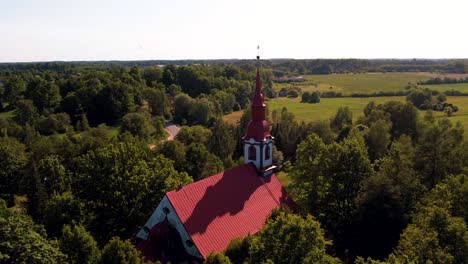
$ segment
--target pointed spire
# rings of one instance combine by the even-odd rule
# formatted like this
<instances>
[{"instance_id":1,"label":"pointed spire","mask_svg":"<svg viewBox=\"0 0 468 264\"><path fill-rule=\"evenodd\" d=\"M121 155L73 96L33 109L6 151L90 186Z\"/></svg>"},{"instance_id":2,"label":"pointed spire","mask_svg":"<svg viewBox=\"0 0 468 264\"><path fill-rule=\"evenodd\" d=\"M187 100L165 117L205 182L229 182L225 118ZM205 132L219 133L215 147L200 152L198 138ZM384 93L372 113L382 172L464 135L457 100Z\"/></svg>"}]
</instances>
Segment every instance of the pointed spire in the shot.
<instances>
[{"instance_id":1,"label":"pointed spire","mask_svg":"<svg viewBox=\"0 0 468 264\"><path fill-rule=\"evenodd\" d=\"M256 84L254 96L251 107L252 107L252 114L254 113L254 108L265 108L266 106L263 99L263 95L261 91L260 67L260 57L261 56L257 55L257 63L256 80ZM252 120L263 120L265 119L264 110L262 116L256 116L252 115ZM259 53L259 45L257 49Z\"/></svg>"},{"instance_id":2,"label":"pointed spire","mask_svg":"<svg viewBox=\"0 0 468 264\"><path fill-rule=\"evenodd\" d=\"M262 141L271 136L269 132L269 128L268 124L266 120L265 113L266 104L264 103L263 96L261 92L260 66L260 57L261 56L257 55L257 62L256 83L254 97L251 104L251 120L248 125L246 136L243 138L246 140L253 138L258 141ZM259 49L259 47L256 48Z\"/></svg>"}]
</instances>

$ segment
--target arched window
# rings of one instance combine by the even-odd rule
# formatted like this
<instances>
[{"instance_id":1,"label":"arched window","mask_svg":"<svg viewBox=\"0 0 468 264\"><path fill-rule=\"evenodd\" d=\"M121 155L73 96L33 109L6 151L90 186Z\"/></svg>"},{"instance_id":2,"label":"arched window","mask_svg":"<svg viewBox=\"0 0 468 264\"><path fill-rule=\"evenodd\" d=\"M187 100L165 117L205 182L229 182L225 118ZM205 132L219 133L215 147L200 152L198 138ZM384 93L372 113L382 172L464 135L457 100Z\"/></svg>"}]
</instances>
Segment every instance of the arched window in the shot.
<instances>
[{"instance_id":1,"label":"arched window","mask_svg":"<svg viewBox=\"0 0 468 264\"><path fill-rule=\"evenodd\" d=\"M267 145L265 148L265 159L268 160L270 159L270 147Z\"/></svg>"},{"instance_id":2,"label":"arched window","mask_svg":"<svg viewBox=\"0 0 468 264\"><path fill-rule=\"evenodd\" d=\"M256 150L255 146L251 145L248 150L248 159L251 160L256 160Z\"/></svg>"}]
</instances>

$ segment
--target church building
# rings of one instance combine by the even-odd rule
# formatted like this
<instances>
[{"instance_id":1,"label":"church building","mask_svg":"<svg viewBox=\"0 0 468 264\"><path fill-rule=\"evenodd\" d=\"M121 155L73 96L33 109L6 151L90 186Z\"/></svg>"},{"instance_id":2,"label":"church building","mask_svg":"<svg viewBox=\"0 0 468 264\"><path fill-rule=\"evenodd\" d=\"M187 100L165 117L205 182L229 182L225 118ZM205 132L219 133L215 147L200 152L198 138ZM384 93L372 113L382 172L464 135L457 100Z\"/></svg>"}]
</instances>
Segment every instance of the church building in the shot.
<instances>
[{"instance_id":1,"label":"church building","mask_svg":"<svg viewBox=\"0 0 468 264\"><path fill-rule=\"evenodd\" d=\"M273 209L285 205L291 207L295 205L273 171L275 167L272 160L273 139L269 131L269 126L265 118L265 105L261 91L260 72L257 66L255 94L251 106L251 118L244 138L244 164L166 193L146 223L136 236L139 241L137 247L148 260L159 260L164 263L169 261L172 263L187 262L200 263L212 252L223 252L232 239L241 237L258 232Z\"/></svg>"}]
</instances>

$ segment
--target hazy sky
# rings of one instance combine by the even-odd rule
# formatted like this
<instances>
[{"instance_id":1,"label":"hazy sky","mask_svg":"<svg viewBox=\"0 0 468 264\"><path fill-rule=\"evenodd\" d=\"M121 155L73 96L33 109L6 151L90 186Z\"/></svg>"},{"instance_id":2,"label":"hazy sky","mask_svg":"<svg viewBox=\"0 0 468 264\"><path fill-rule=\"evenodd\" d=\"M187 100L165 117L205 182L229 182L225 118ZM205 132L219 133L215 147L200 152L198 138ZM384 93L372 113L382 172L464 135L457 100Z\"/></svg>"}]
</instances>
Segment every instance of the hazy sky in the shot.
<instances>
[{"instance_id":1,"label":"hazy sky","mask_svg":"<svg viewBox=\"0 0 468 264\"><path fill-rule=\"evenodd\" d=\"M81 60L192 59L249 58L256 57L256 46L260 45L262 58L468 58L468 0L423 1L415 0L287 0L279 1L233 0L229 1L219 0L6 0L0 0L0 62L24 61Z\"/></svg>"}]
</instances>

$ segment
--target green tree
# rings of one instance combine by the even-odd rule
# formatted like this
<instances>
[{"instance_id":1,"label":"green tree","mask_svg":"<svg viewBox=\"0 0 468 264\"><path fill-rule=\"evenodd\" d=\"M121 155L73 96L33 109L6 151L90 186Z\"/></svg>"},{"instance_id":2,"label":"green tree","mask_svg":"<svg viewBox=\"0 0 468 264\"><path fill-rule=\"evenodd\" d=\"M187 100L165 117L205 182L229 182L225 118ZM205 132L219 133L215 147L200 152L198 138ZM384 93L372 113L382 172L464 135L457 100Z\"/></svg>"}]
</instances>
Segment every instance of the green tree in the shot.
<instances>
[{"instance_id":1,"label":"green tree","mask_svg":"<svg viewBox=\"0 0 468 264\"><path fill-rule=\"evenodd\" d=\"M84 109L81 101L79 96L74 92L70 92L61 100L60 109L69 115L73 124L76 124L77 121L79 121L81 116L84 115Z\"/></svg>"},{"instance_id":2,"label":"green tree","mask_svg":"<svg viewBox=\"0 0 468 264\"><path fill-rule=\"evenodd\" d=\"M65 133L73 128L70 125L70 118L68 114L64 113L59 113L57 114L52 114L46 117L41 117L37 122L37 131L42 135L51 135L55 133Z\"/></svg>"},{"instance_id":3,"label":"green tree","mask_svg":"<svg viewBox=\"0 0 468 264\"><path fill-rule=\"evenodd\" d=\"M205 146L199 143L192 143L187 147L186 158L185 171L194 178L195 181L217 173L224 169L222 162L219 158L209 152L208 151Z\"/></svg>"},{"instance_id":4,"label":"green tree","mask_svg":"<svg viewBox=\"0 0 468 264\"><path fill-rule=\"evenodd\" d=\"M213 96L212 95L214 101L219 102L219 103L224 114L228 114L232 112L233 110L234 105L236 101L235 96L224 91L216 91Z\"/></svg>"},{"instance_id":5,"label":"green tree","mask_svg":"<svg viewBox=\"0 0 468 264\"><path fill-rule=\"evenodd\" d=\"M148 140L154 133L155 129L151 122L150 118L147 114L141 113L127 113L122 119L120 130L121 134L128 132L132 135L140 138L144 140Z\"/></svg>"},{"instance_id":6,"label":"green tree","mask_svg":"<svg viewBox=\"0 0 468 264\"><path fill-rule=\"evenodd\" d=\"M273 165L277 166L280 171L283 167L283 163L284 159L283 153L277 149L275 145L273 145L272 154L272 161Z\"/></svg>"},{"instance_id":7,"label":"green tree","mask_svg":"<svg viewBox=\"0 0 468 264\"><path fill-rule=\"evenodd\" d=\"M204 125L208 125L211 120L215 118L217 114L215 106L212 102L205 98L200 98L195 100L193 104L191 106L189 112L190 120L197 124Z\"/></svg>"},{"instance_id":8,"label":"green tree","mask_svg":"<svg viewBox=\"0 0 468 264\"><path fill-rule=\"evenodd\" d=\"M60 246L61 250L67 257L68 263L75 264L82 264L80 263L92 264L96 263L99 258L99 250L96 242L89 232L81 225L75 225L71 226L67 225L62 228L62 235L60 241Z\"/></svg>"},{"instance_id":9,"label":"green tree","mask_svg":"<svg viewBox=\"0 0 468 264\"><path fill-rule=\"evenodd\" d=\"M164 66L162 81L165 86L168 87L173 84L175 83L176 77L176 69L174 65L169 65L165 67Z\"/></svg>"},{"instance_id":10,"label":"green tree","mask_svg":"<svg viewBox=\"0 0 468 264\"><path fill-rule=\"evenodd\" d=\"M171 84L168 88L168 92L171 97L174 97L181 93L181 91L182 91L180 86L173 84Z\"/></svg>"},{"instance_id":11,"label":"green tree","mask_svg":"<svg viewBox=\"0 0 468 264\"><path fill-rule=\"evenodd\" d=\"M373 123L372 124L366 135L366 143L368 147L369 156L372 161L382 158L386 152L387 148L391 141L390 139L391 135L390 136L391 122L380 119Z\"/></svg>"},{"instance_id":12,"label":"green tree","mask_svg":"<svg viewBox=\"0 0 468 264\"><path fill-rule=\"evenodd\" d=\"M43 213L42 222L48 234L53 237L58 237L62 230L63 226L67 225L76 224L81 224L84 220L84 213L83 204L79 200L75 198L71 192L65 192L65 193L53 195L48 202Z\"/></svg>"},{"instance_id":13,"label":"green tree","mask_svg":"<svg viewBox=\"0 0 468 264\"><path fill-rule=\"evenodd\" d=\"M29 100L19 100L17 103L17 110L15 111L15 115L13 118L18 124L22 125L34 123L34 122L37 117L37 110L33 103L33 101Z\"/></svg>"},{"instance_id":14,"label":"green tree","mask_svg":"<svg viewBox=\"0 0 468 264\"><path fill-rule=\"evenodd\" d=\"M315 91L311 93L309 100L310 103L320 103L320 93L316 91Z\"/></svg>"},{"instance_id":15,"label":"green tree","mask_svg":"<svg viewBox=\"0 0 468 264\"><path fill-rule=\"evenodd\" d=\"M352 236L349 232L357 212L356 199L360 191L363 182L371 176L373 172L365 147L357 141L352 139L346 139L342 142L325 145L317 135L312 134L299 144L294 168L292 172L293 184L293 191L296 195L296 200L307 212L314 213L332 235L336 243L338 251L342 253L351 244L349 240Z\"/></svg>"},{"instance_id":16,"label":"green tree","mask_svg":"<svg viewBox=\"0 0 468 264\"><path fill-rule=\"evenodd\" d=\"M408 136L403 136L398 140L393 142L388 154L380 161L379 170L376 175L369 178L364 182L362 189L357 199L359 207L359 222L354 229L359 233L359 237L355 239L353 250L356 254L381 259L387 256L398 243L399 236L408 223L416 205L426 190L425 186L421 182L421 178L413 168L414 166L415 151L412 145L411 140Z\"/></svg>"},{"instance_id":17,"label":"green tree","mask_svg":"<svg viewBox=\"0 0 468 264\"><path fill-rule=\"evenodd\" d=\"M415 218L414 223L409 225L403 233L396 252L397 258L410 262L419 263L464 263L468 257L468 230L465 222L460 217L453 217L444 209L436 207L429 207L424 210Z\"/></svg>"},{"instance_id":18,"label":"green tree","mask_svg":"<svg viewBox=\"0 0 468 264\"><path fill-rule=\"evenodd\" d=\"M190 145L192 143L200 143L205 145L205 147L208 143L212 135L212 133L209 129L199 125L195 126L186 126L182 127L178 134L176 135L176 139L186 145Z\"/></svg>"},{"instance_id":19,"label":"green tree","mask_svg":"<svg viewBox=\"0 0 468 264\"><path fill-rule=\"evenodd\" d=\"M213 252L208 255L204 263L205 264L230 264L232 263L229 258L222 253L215 253Z\"/></svg>"},{"instance_id":20,"label":"green tree","mask_svg":"<svg viewBox=\"0 0 468 264\"><path fill-rule=\"evenodd\" d=\"M139 252L128 240L124 241L117 237L113 237L105 246L102 251L101 257L99 259L98 264L143 264L144 262L142 257Z\"/></svg>"},{"instance_id":21,"label":"green tree","mask_svg":"<svg viewBox=\"0 0 468 264\"><path fill-rule=\"evenodd\" d=\"M410 102L404 103L397 101L390 101L378 106L378 108L383 110L386 113L390 115L390 119L392 123L391 134L393 139L397 138L404 134L411 136L413 139L416 135L417 125L417 117L418 115L417 110Z\"/></svg>"},{"instance_id":22,"label":"green tree","mask_svg":"<svg viewBox=\"0 0 468 264\"><path fill-rule=\"evenodd\" d=\"M186 157L187 147L182 143L178 140L173 140L171 141L167 141L157 146L157 153L161 154L174 162L174 168L178 171L182 171L185 169L186 165Z\"/></svg>"},{"instance_id":23,"label":"green tree","mask_svg":"<svg viewBox=\"0 0 468 264\"><path fill-rule=\"evenodd\" d=\"M65 169L61 162L57 156L47 156L39 161L38 168L37 168L39 176L45 187L48 195L50 196L53 194L59 194L69 190L70 186L70 179L69 179Z\"/></svg>"},{"instance_id":24,"label":"green tree","mask_svg":"<svg viewBox=\"0 0 468 264\"><path fill-rule=\"evenodd\" d=\"M143 90L143 99L147 100L150 113L153 115L159 116L163 116L169 112L169 101L165 93L159 89L150 88Z\"/></svg>"},{"instance_id":25,"label":"green tree","mask_svg":"<svg viewBox=\"0 0 468 264\"><path fill-rule=\"evenodd\" d=\"M174 99L174 119L176 122L183 123L184 119L186 123L188 119L190 119L189 112L192 107L193 101L193 100L189 95L185 94L178 94Z\"/></svg>"},{"instance_id":26,"label":"green tree","mask_svg":"<svg viewBox=\"0 0 468 264\"><path fill-rule=\"evenodd\" d=\"M151 66L143 69L142 76L144 79L148 87L153 86L153 83L155 83L159 82L162 78L163 72L161 68L156 66Z\"/></svg>"},{"instance_id":27,"label":"green tree","mask_svg":"<svg viewBox=\"0 0 468 264\"><path fill-rule=\"evenodd\" d=\"M308 92L304 92L303 94L302 92L301 101L301 102L306 103L308 103L310 99L310 93Z\"/></svg>"},{"instance_id":28,"label":"green tree","mask_svg":"<svg viewBox=\"0 0 468 264\"><path fill-rule=\"evenodd\" d=\"M467 143L463 141L464 133L463 128L459 122L455 126L447 119L442 119L436 123L426 125L422 130L418 138L418 142L416 150L416 162L415 167L423 175L425 184L430 187L434 186L450 174L456 174L461 172L463 167L468 166L468 155L466 151Z\"/></svg>"},{"instance_id":29,"label":"green tree","mask_svg":"<svg viewBox=\"0 0 468 264\"><path fill-rule=\"evenodd\" d=\"M465 175L457 175L448 178L435 186L427 196L422 200L421 205L417 208L413 221L404 231L395 252L397 259L408 262L421 263L465 263L468 258L468 229L466 223L468 216L466 206L468 194L468 177Z\"/></svg>"},{"instance_id":30,"label":"green tree","mask_svg":"<svg viewBox=\"0 0 468 264\"><path fill-rule=\"evenodd\" d=\"M24 145L15 139L9 138L0 138L0 194L6 195L10 198L10 202L12 202L13 195L19 191L20 183L22 182L22 178L23 170L27 162L27 158Z\"/></svg>"},{"instance_id":31,"label":"green tree","mask_svg":"<svg viewBox=\"0 0 468 264\"><path fill-rule=\"evenodd\" d=\"M252 240L252 236L250 235L245 236L247 237L241 238L236 238L232 240L231 241L227 247L225 251L225 255L230 259L232 263L236 264L240 264L243 263L248 260L249 256L249 251Z\"/></svg>"},{"instance_id":32,"label":"green tree","mask_svg":"<svg viewBox=\"0 0 468 264\"><path fill-rule=\"evenodd\" d=\"M84 113L81 117L81 126L79 127L79 131L86 131L90 129L89 121L88 121L86 113L85 115Z\"/></svg>"},{"instance_id":33,"label":"green tree","mask_svg":"<svg viewBox=\"0 0 468 264\"><path fill-rule=\"evenodd\" d=\"M331 118L331 122L330 124L332 129L336 132L340 131L343 127L352 125L352 118L353 116L351 110L347 107L340 107L337 111L337 113Z\"/></svg>"},{"instance_id":34,"label":"green tree","mask_svg":"<svg viewBox=\"0 0 468 264\"><path fill-rule=\"evenodd\" d=\"M336 134L332 131L329 120L322 120L318 121L314 121L307 124L304 132L302 132L306 135L313 133L317 134L324 142L324 143L328 144L332 143L335 139L336 138ZM307 136L303 136L304 139Z\"/></svg>"},{"instance_id":35,"label":"green tree","mask_svg":"<svg viewBox=\"0 0 468 264\"><path fill-rule=\"evenodd\" d=\"M208 147L211 153L212 153L219 157L223 161L231 158L234 151L235 146L236 142L232 136L235 128L226 123L222 119L218 119L218 120L212 130L212 135L208 143Z\"/></svg>"},{"instance_id":36,"label":"green tree","mask_svg":"<svg viewBox=\"0 0 468 264\"><path fill-rule=\"evenodd\" d=\"M338 261L325 253L327 243L324 237L324 233L320 226L319 222L309 215L304 218L300 216L280 211L277 215L273 214L267 221L265 225L252 239L250 247L250 263L338 263Z\"/></svg>"},{"instance_id":37,"label":"green tree","mask_svg":"<svg viewBox=\"0 0 468 264\"><path fill-rule=\"evenodd\" d=\"M38 110L39 114L45 114L52 113L56 107L60 105L61 97L59 88L54 82L49 82L39 77L36 77L28 83L25 94L27 98L33 101L34 105Z\"/></svg>"},{"instance_id":38,"label":"green tree","mask_svg":"<svg viewBox=\"0 0 468 264\"><path fill-rule=\"evenodd\" d=\"M406 100L412 103L416 108L421 109L427 109L431 107L432 103L432 94L430 90L429 89L413 88L409 93L406 98Z\"/></svg>"},{"instance_id":39,"label":"green tree","mask_svg":"<svg viewBox=\"0 0 468 264\"><path fill-rule=\"evenodd\" d=\"M16 107L19 100L21 100L26 89L24 82L19 76L15 75L7 79L6 83L4 85L4 91L3 95L5 100L8 101L10 106L15 107Z\"/></svg>"},{"instance_id":40,"label":"green tree","mask_svg":"<svg viewBox=\"0 0 468 264\"><path fill-rule=\"evenodd\" d=\"M173 169L173 162L162 156L151 157L142 146L131 141L124 141L93 150L75 159L76 164L73 188L75 194L87 204L86 209L96 215L89 229L101 235L96 237L100 242L105 241L111 236L118 235L125 237L129 237L138 225L142 223L153 208L154 204L157 204L166 192L177 188L191 182L190 177L185 173L179 173Z\"/></svg>"},{"instance_id":41,"label":"green tree","mask_svg":"<svg viewBox=\"0 0 468 264\"><path fill-rule=\"evenodd\" d=\"M31 263L31 264L54 263L63 263L65 260L65 256L61 253L57 242L53 240L47 240L44 229L40 226L35 224L30 217L7 209L4 201L0 199L0 262L10 264Z\"/></svg>"},{"instance_id":42,"label":"green tree","mask_svg":"<svg viewBox=\"0 0 468 264\"><path fill-rule=\"evenodd\" d=\"M279 119L277 124L274 125L272 129L272 134L276 139L275 143L279 150L283 152L285 159L289 159L294 157L296 152L297 145L300 140L301 136L301 132L299 128L299 125L295 119L294 115L285 108L283 108Z\"/></svg>"},{"instance_id":43,"label":"green tree","mask_svg":"<svg viewBox=\"0 0 468 264\"><path fill-rule=\"evenodd\" d=\"M135 106L134 98L130 92L132 90L130 86L121 82L113 82L101 89L93 99L93 111L88 112L88 118L95 124L105 123L109 125L114 125L126 114L133 111Z\"/></svg>"}]
</instances>

